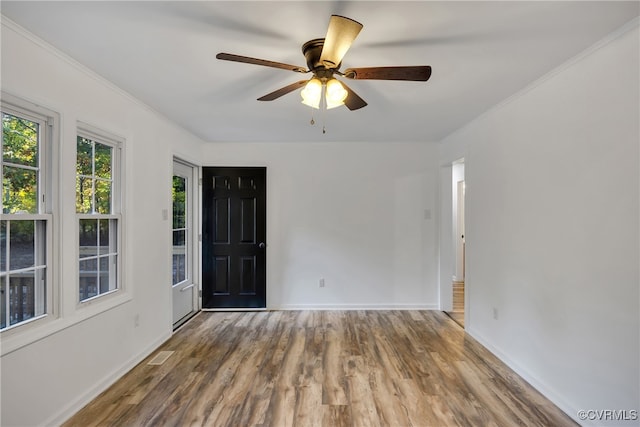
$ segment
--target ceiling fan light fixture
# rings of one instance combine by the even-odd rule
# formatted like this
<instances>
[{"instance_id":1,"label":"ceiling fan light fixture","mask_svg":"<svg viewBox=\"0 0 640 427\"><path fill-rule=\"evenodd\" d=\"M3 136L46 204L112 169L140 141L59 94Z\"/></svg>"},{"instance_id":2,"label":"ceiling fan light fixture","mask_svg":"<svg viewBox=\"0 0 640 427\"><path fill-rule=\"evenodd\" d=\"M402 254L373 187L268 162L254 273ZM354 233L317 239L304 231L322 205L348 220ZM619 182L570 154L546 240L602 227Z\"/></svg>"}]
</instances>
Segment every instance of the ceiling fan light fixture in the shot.
<instances>
[{"instance_id":1,"label":"ceiling fan light fixture","mask_svg":"<svg viewBox=\"0 0 640 427\"><path fill-rule=\"evenodd\" d=\"M311 78L301 92L302 99L302 103L313 108L319 109L322 95L323 86L321 82L318 78Z\"/></svg>"},{"instance_id":2,"label":"ceiling fan light fixture","mask_svg":"<svg viewBox=\"0 0 640 427\"><path fill-rule=\"evenodd\" d=\"M330 79L326 84L326 103L327 109L329 109L344 105L344 102L347 97L348 93L343 86L338 80L334 79Z\"/></svg>"},{"instance_id":3,"label":"ceiling fan light fixture","mask_svg":"<svg viewBox=\"0 0 640 427\"><path fill-rule=\"evenodd\" d=\"M304 86L301 92L302 103L313 108L325 110L344 105L351 111L364 108L368 104L345 84L333 79L334 74L348 79L359 80L396 80L425 82L431 77L431 67L426 65L416 66L394 66L350 68L341 73L340 69L342 60L363 27L361 23L341 15L331 15L325 38L313 38L302 45L302 51L309 69L289 64L227 53L217 53L216 59L251 64L303 73L313 73L312 80L299 80L256 99L260 101L273 101Z\"/></svg>"}]
</instances>

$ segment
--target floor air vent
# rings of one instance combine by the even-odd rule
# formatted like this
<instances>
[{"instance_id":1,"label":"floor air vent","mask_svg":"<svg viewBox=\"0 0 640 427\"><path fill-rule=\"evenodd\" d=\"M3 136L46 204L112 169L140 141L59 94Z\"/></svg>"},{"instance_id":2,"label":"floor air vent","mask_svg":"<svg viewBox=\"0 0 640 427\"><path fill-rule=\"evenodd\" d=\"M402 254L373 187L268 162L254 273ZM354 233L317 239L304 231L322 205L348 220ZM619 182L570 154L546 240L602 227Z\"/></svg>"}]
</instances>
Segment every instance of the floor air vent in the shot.
<instances>
[{"instance_id":1,"label":"floor air vent","mask_svg":"<svg viewBox=\"0 0 640 427\"><path fill-rule=\"evenodd\" d=\"M164 364L169 357L175 352L173 351L161 351L147 363L149 364L147 365L160 365Z\"/></svg>"}]
</instances>

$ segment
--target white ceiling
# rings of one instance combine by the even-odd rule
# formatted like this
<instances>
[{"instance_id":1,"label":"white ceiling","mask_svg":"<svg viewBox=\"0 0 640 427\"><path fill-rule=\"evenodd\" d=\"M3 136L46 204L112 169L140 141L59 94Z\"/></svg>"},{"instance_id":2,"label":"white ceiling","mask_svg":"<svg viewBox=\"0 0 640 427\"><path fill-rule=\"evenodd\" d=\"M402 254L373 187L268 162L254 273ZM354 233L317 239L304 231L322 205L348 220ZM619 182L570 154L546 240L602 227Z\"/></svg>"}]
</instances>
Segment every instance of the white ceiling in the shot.
<instances>
[{"instance_id":1,"label":"white ceiling","mask_svg":"<svg viewBox=\"0 0 640 427\"><path fill-rule=\"evenodd\" d=\"M523 88L639 15L639 2L602 1L499 1L495 2L475 1L316 1L232 1L173 1L41 2L1 0L3 14L206 141L437 141ZM432 65L433 71L429 82L348 81L349 86L370 105L355 112L342 107L321 113L301 104L298 91L271 102L257 102L256 98L300 79L300 74L273 68L216 60L215 54L225 52L305 66L301 45L310 39L324 37L331 14L340 14L361 22L365 26L344 59L342 68L396 65ZM323 119L328 133L321 134ZM314 111L316 126L309 123Z\"/></svg>"}]
</instances>

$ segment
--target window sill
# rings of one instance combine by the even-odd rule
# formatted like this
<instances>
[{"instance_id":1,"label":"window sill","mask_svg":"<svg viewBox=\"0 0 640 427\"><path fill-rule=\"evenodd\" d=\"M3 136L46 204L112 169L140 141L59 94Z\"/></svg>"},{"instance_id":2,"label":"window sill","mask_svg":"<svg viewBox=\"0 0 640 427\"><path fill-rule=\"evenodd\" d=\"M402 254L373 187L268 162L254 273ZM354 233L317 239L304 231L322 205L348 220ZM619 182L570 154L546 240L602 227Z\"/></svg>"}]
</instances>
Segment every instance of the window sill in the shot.
<instances>
[{"instance_id":1,"label":"window sill","mask_svg":"<svg viewBox=\"0 0 640 427\"><path fill-rule=\"evenodd\" d=\"M53 335L107 311L111 310L132 300L131 293L122 292L117 295L113 295L103 301L93 300L91 304L85 305L81 310L76 310L74 314L69 316L56 318L50 315L46 315L42 317L18 326L5 330L0 333L0 356L2 357Z\"/></svg>"}]
</instances>

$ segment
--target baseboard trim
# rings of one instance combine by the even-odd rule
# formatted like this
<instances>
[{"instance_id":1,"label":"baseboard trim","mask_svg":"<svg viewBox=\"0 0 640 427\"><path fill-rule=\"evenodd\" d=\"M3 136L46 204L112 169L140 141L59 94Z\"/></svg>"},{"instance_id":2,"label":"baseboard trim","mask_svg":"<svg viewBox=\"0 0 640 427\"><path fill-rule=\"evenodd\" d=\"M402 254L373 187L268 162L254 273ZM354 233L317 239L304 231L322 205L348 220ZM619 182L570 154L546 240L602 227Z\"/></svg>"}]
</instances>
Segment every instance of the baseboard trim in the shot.
<instances>
[{"instance_id":1,"label":"baseboard trim","mask_svg":"<svg viewBox=\"0 0 640 427\"><path fill-rule=\"evenodd\" d=\"M335 311L342 310L346 311L363 310L439 310L438 305L436 304L378 304L285 304L271 310L278 310L289 311L296 310L307 311L311 310L326 311Z\"/></svg>"},{"instance_id":2,"label":"baseboard trim","mask_svg":"<svg viewBox=\"0 0 640 427\"><path fill-rule=\"evenodd\" d=\"M517 374L548 399L567 415L580 425L593 425L587 421L577 418L578 410L564 399L551 387L547 385L517 363L498 348L489 343L482 334L478 333L474 328L467 328L466 332L497 357Z\"/></svg>"},{"instance_id":3,"label":"baseboard trim","mask_svg":"<svg viewBox=\"0 0 640 427\"><path fill-rule=\"evenodd\" d=\"M131 358L119 367L106 376L83 394L65 407L47 421L42 425L61 425L113 384L157 349L173 335L170 333L160 337L138 354Z\"/></svg>"}]
</instances>

